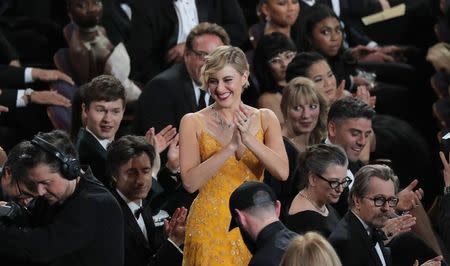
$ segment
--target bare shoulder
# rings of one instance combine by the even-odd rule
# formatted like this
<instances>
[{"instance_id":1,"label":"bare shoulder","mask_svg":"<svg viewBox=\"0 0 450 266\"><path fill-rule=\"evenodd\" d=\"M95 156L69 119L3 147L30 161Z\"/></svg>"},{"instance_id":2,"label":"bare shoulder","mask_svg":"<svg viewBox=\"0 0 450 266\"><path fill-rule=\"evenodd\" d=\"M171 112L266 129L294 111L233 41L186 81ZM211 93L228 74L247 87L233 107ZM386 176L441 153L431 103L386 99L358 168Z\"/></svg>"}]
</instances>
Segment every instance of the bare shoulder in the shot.
<instances>
[{"instance_id":1,"label":"bare shoulder","mask_svg":"<svg viewBox=\"0 0 450 266\"><path fill-rule=\"evenodd\" d=\"M261 112L262 120L265 121L278 121L278 120L275 114L271 109L266 108L262 108L258 111Z\"/></svg>"}]
</instances>

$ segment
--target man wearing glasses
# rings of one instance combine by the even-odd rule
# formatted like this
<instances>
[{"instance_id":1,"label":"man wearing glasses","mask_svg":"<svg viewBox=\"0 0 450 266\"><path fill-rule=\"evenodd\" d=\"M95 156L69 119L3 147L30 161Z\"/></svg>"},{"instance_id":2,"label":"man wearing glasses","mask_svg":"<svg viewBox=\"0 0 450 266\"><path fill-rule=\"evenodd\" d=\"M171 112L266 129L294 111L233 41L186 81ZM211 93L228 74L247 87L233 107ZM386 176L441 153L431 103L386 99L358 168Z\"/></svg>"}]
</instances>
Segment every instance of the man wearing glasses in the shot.
<instances>
[{"instance_id":1,"label":"man wearing glasses","mask_svg":"<svg viewBox=\"0 0 450 266\"><path fill-rule=\"evenodd\" d=\"M329 238L330 243L332 244L340 258L343 265L365 265L370 266L391 265L390 256L388 251L384 246L382 236L380 230L390 218L394 216L394 209L397 205L399 200L396 196L398 192L398 181L397 177L389 167L384 165L368 165L360 169L355 177L354 183L350 191L349 210L333 231Z\"/></svg>"}]
</instances>

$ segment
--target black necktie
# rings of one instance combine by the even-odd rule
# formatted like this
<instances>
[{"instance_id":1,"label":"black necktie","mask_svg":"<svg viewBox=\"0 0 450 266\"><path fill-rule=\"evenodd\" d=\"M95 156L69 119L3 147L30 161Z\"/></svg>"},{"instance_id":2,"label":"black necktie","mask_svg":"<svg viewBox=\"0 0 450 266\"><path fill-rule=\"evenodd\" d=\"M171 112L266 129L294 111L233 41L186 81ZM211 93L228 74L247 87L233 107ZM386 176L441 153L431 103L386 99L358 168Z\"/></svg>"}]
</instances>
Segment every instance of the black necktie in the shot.
<instances>
[{"instance_id":1,"label":"black necktie","mask_svg":"<svg viewBox=\"0 0 450 266\"><path fill-rule=\"evenodd\" d=\"M198 111L204 109L207 105L206 106L205 96L206 92L202 89L200 89L200 96L198 102L198 109L197 109Z\"/></svg>"}]
</instances>

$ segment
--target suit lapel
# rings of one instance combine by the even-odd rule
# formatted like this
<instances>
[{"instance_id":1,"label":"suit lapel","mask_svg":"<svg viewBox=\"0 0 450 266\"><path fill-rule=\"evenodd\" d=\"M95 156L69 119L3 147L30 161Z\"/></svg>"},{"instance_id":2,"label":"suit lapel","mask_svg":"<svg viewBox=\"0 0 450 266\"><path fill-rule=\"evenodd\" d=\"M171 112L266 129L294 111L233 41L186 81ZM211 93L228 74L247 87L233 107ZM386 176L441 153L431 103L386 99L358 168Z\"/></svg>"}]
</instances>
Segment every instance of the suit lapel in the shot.
<instances>
[{"instance_id":1,"label":"suit lapel","mask_svg":"<svg viewBox=\"0 0 450 266\"><path fill-rule=\"evenodd\" d=\"M350 211L348 213L348 220L351 230L353 230L356 232L355 236L359 238L360 238L361 242L364 243L364 249L368 251L369 255L370 256L373 263L378 266L382 266L382 264L370 237L367 233L367 232L363 225L354 214Z\"/></svg>"},{"instance_id":2,"label":"suit lapel","mask_svg":"<svg viewBox=\"0 0 450 266\"><path fill-rule=\"evenodd\" d=\"M209 1L205 0L196 0L196 4L198 17L199 23L203 22L208 21L208 15L209 17L208 10Z\"/></svg>"},{"instance_id":3,"label":"suit lapel","mask_svg":"<svg viewBox=\"0 0 450 266\"><path fill-rule=\"evenodd\" d=\"M190 112L194 112L197 111L197 103L194 90L193 84L191 79L184 64L180 65L182 69L181 74L182 72L182 85L181 83L183 90L183 98L186 99L184 102L187 106L187 110L190 110Z\"/></svg>"},{"instance_id":4,"label":"suit lapel","mask_svg":"<svg viewBox=\"0 0 450 266\"><path fill-rule=\"evenodd\" d=\"M131 211L127 204L120 196L115 189L112 192L118 201L122 209L124 218L125 220L125 232L129 231L133 237L136 242L141 244L146 247L144 248L150 249L149 242L145 239L144 235L137 222L134 215Z\"/></svg>"}]
</instances>

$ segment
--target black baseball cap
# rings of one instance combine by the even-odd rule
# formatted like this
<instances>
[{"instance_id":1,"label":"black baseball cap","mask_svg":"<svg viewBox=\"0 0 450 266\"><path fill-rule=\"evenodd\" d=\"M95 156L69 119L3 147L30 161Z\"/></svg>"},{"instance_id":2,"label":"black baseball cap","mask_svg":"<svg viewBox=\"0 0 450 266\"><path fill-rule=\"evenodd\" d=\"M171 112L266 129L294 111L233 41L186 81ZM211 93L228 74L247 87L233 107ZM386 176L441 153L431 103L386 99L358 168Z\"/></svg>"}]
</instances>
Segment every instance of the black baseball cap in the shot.
<instances>
[{"instance_id":1,"label":"black baseball cap","mask_svg":"<svg viewBox=\"0 0 450 266\"><path fill-rule=\"evenodd\" d=\"M276 196L272 189L266 184L261 182L253 181L246 181L233 191L230 197L229 202L229 209L231 213L231 219L229 231L238 226L236 220L236 214L235 209L242 210L249 209L247 208L273 203L277 200Z\"/></svg>"}]
</instances>

